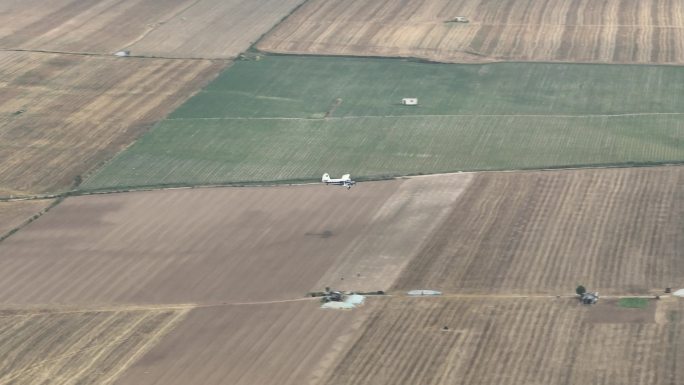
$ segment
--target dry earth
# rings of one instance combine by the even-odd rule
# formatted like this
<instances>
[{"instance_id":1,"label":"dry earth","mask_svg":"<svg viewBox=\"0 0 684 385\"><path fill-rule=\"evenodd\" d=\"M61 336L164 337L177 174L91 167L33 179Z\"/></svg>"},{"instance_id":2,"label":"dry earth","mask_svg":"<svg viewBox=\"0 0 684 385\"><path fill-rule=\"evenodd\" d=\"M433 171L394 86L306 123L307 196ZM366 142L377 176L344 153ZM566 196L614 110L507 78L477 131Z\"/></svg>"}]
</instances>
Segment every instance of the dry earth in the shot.
<instances>
[{"instance_id":1,"label":"dry earth","mask_svg":"<svg viewBox=\"0 0 684 385\"><path fill-rule=\"evenodd\" d=\"M69 55L16 52L0 52L0 179L0 195L16 195L69 189L78 175L85 177L86 173L124 148L217 75L225 64L208 61L89 57Z\"/></svg>"},{"instance_id":2,"label":"dry earth","mask_svg":"<svg viewBox=\"0 0 684 385\"><path fill-rule=\"evenodd\" d=\"M397 289L424 288L463 293L535 293L568 294L579 284L606 294L648 293L653 290L661 291L666 287L679 287L684 281L684 167L650 168L539 172L489 173L476 175L470 186L456 203L448 218L409 265L397 282Z\"/></svg>"},{"instance_id":3,"label":"dry earth","mask_svg":"<svg viewBox=\"0 0 684 385\"><path fill-rule=\"evenodd\" d=\"M93 304L128 303L211 303L272 300L298 298L313 289L320 290L327 286L360 290L383 290L389 288L404 265L414 256L430 233L448 213L444 208L450 206L472 178L469 174L359 184L349 191L340 187L319 185L287 187L196 189L156 191L68 198L49 213L4 241L0 248L0 303L43 303Z\"/></svg>"},{"instance_id":4,"label":"dry earth","mask_svg":"<svg viewBox=\"0 0 684 385\"><path fill-rule=\"evenodd\" d=\"M209 308L193 310L183 323L131 367L116 384L179 385L193 384L214 385L224 384L241 385L302 385L320 383L322 376L335 366L353 334L363 323L374 307L367 305L352 312L320 309L316 299L304 302L260 305L247 305Z\"/></svg>"},{"instance_id":5,"label":"dry earth","mask_svg":"<svg viewBox=\"0 0 684 385\"><path fill-rule=\"evenodd\" d=\"M20 226L35 215L46 209L52 202L52 200L33 200L29 201L22 201L0 202L0 238L10 231Z\"/></svg>"},{"instance_id":6,"label":"dry earth","mask_svg":"<svg viewBox=\"0 0 684 385\"><path fill-rule=\"evenodd\" d=\"M137 359L177 324L184 316L187 310L143 310L139 309L79 310L47 309L32 308L28 309L0 309L0 385L53 385L92 384L105 385L110 384Z\"/></svg>"},{"instance_id":7,"label":"dry earth","mask_svg":"<svg viewBox=\"0 0 684 385\"><path fill-rule=\"evenodd\" d=\"M620 318L608 319L599 323L590 320L595 313L610 313L615 305L584 306L569 298L488 299L483 298L385 298L359 331L338 365L328 372L324 383L332 385L383 384L541 384L676 384L684 382L684 370L680 364L683 357L684 335L681 331L684 318L684 305L681 300L669 298L658 302L655 316L645 321L626 321ZM650 309L625 309L635 313L654 313Z\"/></svg>"},{"instance_id":8,"label":"dry earth","mask_svg":"<svg viewBox=\"0 0 684 385\"><path fill-rule=\"evenodd\" d=\"M657 63L684 64L684 3L678 0L421 0L414 1L367 0L310 0L258 44L258 48L267 51L283 53L416 57L448 62L482 62L504 60L623 63ZM466 16L471 23L449 23L455 16Z\"/></svg>"},{"instance_id":9,"label":"dry earth","mask_svg":"<svg viewBox=\"0 0 684 385\"><path fill-rule=\"evenodd\" d=\"M163 0L159 1L133 0L52 0L48 2L39 0L13 1L0 2L0 47L7 49L40 50L98 53L111 53L124 49L130 49L133 55L146 55L171 57L231 58L242 52L296 7L302 0Z\"/></svg>"}]
</instances>

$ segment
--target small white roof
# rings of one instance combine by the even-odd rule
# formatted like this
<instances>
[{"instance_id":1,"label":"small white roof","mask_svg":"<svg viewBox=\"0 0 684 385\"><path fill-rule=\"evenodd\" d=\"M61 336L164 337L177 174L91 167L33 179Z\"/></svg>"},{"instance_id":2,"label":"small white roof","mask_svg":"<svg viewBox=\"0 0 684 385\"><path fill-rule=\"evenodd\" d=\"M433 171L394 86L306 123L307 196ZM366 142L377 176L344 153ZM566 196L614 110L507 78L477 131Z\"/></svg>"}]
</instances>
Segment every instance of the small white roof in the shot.
<instances>
[{"instance_id":1,"label":"small white roof","mask_svg":"<svg viewBox=\"0 0 684 385\"><path fill-rule=\"evenodd\" d=\"M407 293L408 295L413 296L435 296L442 295L442 292L433 290L424 290L420 289L422 290L412 290Z\"/></svg>"},{"instance_id":2,"label":"small white roof","mask_svg":"<svg viewBox=\"0 0 684 385\"><path fill-rule=\"evenodd\" d=\"M682 297L684 297L684 289L681 289L676 291L672 294L675 296Z\"/></svg>"}]
</instances>

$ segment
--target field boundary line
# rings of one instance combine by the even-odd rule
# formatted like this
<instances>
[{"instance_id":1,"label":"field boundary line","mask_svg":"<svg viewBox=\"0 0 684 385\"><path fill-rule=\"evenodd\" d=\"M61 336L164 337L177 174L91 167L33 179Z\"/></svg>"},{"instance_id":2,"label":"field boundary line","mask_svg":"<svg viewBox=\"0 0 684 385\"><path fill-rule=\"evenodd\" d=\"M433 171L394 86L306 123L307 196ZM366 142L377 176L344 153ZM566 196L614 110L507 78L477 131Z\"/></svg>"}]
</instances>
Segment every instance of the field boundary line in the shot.
<instances>
[{"instance_id":1,"label":"field boundary line","mask_svg":"<svg viewBox=\"0 0 684 385\"><path fill-rule=\"evenodd\" d=\"M380 118L420 118L443 117L514 117L537 118L571 118L618 117L660 116L677 116L684 115L684 112L638 112L636 113L602 114L579 114L575 115L569 114L566 115L562 114L416 114L394 115L370 115L348 116L328 117L320 118L298 117L207 117L201 118L197 117L193 118L168 118L167 121L178 121L229 120L277 120L310 121L323 121L353 119Z\"/></svg>"},{"instance_id":2,"label":"field boundary line","mask_svg":"<svg viewBox=\"0 0 684 385\"><path fill-rule=\"evenodd\" d=\"M165 56L143 55L132 55L125 57L117 57L112 54L108 53L81 52L75 51L62 51L48 50L32 49L10 48L0 48L0 52L20 52L42 54L67 55L79 56L100 57L117 59L121 60L132 59L148 59L171 60L203 61L220 62L233 62L236 57L215 58L195 57L181 57Z\"/></svg>"}]
</instances>

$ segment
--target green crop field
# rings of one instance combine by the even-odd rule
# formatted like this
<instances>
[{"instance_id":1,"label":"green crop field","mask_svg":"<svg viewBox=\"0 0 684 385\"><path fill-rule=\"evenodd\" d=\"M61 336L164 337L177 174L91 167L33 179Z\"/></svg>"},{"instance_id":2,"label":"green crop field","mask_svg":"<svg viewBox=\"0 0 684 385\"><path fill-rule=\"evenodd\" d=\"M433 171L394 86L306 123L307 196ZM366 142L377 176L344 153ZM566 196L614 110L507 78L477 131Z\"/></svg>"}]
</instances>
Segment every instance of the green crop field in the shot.
<instances>
[{"instance_id":1,"label":"green crop field","mask_svg":"<svg viewBox=\"0 0 684 385\"><path fill-rule=\"evenodd\" d=\"M471 65L419 63L406 60L283 56L264 56L258 61L238 61L216 80L83 184L84 190L144 186L308 180L317 179L325 171L334 175L349 171L354 177L367 178L435 172L684 162L684 67L524 63L504 63ZM401 106L401 97L418 97L420 106Z\"/></svg>"}]
</instances>

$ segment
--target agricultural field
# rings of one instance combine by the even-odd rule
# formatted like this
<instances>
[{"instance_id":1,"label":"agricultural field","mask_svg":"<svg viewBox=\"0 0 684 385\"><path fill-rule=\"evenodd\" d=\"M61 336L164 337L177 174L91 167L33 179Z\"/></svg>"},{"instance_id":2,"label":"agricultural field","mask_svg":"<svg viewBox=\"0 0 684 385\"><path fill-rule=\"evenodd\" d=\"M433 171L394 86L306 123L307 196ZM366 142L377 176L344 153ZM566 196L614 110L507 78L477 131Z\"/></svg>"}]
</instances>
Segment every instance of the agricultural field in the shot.
<instances>
[{"instance_id":1,"label":"agricultural field","mask_svg":"<svg viewBox=\"0 0 684 385\"><path fill-rule=\"evenodd\" d=\"M677 0L607 0L603 1L585 0L420 0L411 2L358 0L310 0L257 44L257 48L264 51L282 53L370 56L414 57L446 62L535 61L552 62L584 62L662 64L684 64L684 3ZM468 18L468 23L452 22L458 16Z\"/></svg>"},{"instance_id":2,"label":"agricultural field","mask_svg":"<svg viewBox=\"0 0 684 385\"><path fill-rule=\"evenodd\" d=\"M28 201L22 201L0 202L0 239L9 232L25 223L27 221L44 210L52 204L53 200L32 200Z\"/></svg>"},{"instance_id":3,"label":"agricultural field","mask_svg":"<svg viewBox=\"0 0 684 385\"><path fill-rule=\"evenodd\" d=\"M404 271L394 287L398 290L413 289L418 287L457 293L502 293L568 295L579 283L603 294L645 294L662 291L665 287L678 287L684 280L684 233L684 167L675 167L510 173L489 173L476 175L470 186L452 208L451 214Z\"/></svg>"},{"instance_id":4,"label":"agricultural field","mask_svg":"<svg viewBox=\"0 0 684 385\"><path fill-rule=\"evenodd\" d=\"M127 146L219 73L225 64L208 61L195 61L101 57L19 52L0 52L0 80L3 90L0 100L0 196L66 191L70 189L92 169L100 165Z\"/></svg>"},{"instance_id":5,"label":"agricultural field","mask_svg":"<svg viewBox=\"0 0 684 385\"><path fill-rule=\"evenodd\" d=\"M338 364L321 383L335 385L420 383L425 384L561 384L674 384L684 382L684 371L680 364L682 357L684 308L680 301L669 299L660 301L647 309L626 309L643 318L625 318L615 303L608 301L589 307L580 305L575 299L563 298L450 298L387 298L368 319Z\"/></svg>"},{"instance_id":6,"label":"agricultural field","mask_svg":"<svg viewBox=\"0 0 684 385\"><path fill-rule=\"evenodd\" d=\"M684 68L659 66L625 66L519 63L473 64L467 65L418 63L403 60L270 56L257 55L235 63L213 82L82 185L83 189L118 189L143 186L314 180L325 172L333 174L348 172L361 178L469 170L491 170L625 164L678 163L684 161L684 114L681 110ZM401 97L418 97L420 106L401 106Z\"/></svg>"},{"instance_id":7,"label":"agricultural field","mask_svg":"<svg viewBox=\"0 0 684 385\"><path fill-rule=\"evenodd\" d=\"M302 0L170 0L156 1L134 0L54 0L47 3L39 0L3 2L0 6L0 47L6 49L39 50L105 54L127 49L134 55L147 56L209 58L232 58L248 48L261 36L299 5Z\"/></svg>"},{"instance_id":8,"label":"agricultural field","mask_svg":"<svg viewBox=\"0 0 684 385\"><path fill-rule=\"evenodd\" d=\"M0 383L16 385L46 385L89 384L110 385L134 362L143 355L183 319L186 310L144 309L130 309L124 308L81 310L77 309L41 308L20 309L4 308L0 311L0 345Z\"/></svg>"},{"instance_id":9,"label":"agricultural field","mask_svg":"<svg viewBox=\"0 0 684 385\"><path fill-rule=\"evenodd\" d=\"M237 385L283 385L322 384L321 379L340 359L345 347L375 307L369 304L352 312L321 310L315 298L303 302L247 305L193 309L183 323L167 335L165 339L132 365L116 384L181 385L200 383L204 385L232 384Z\"/></svg>"},{"instance_id":10,"label":"agricultural field","mask_svg":"<svg viewBox=\"0 0 684 385\"><path fill-rule=\"evenodd\" d=\"M286 187L218 189L188 189L85 196L68 198L44 216L2 242L0 249L0 303L27 304L127 304L251 302L300 298L310 291L332 286L342 290L384 290L390 287L403 268L421 247L430 233L448 215L446 210L466 187L473 176L465 174L440 177L429 177L373 183L351 190L325 185Z\"/></svg>"}]
</instances>

